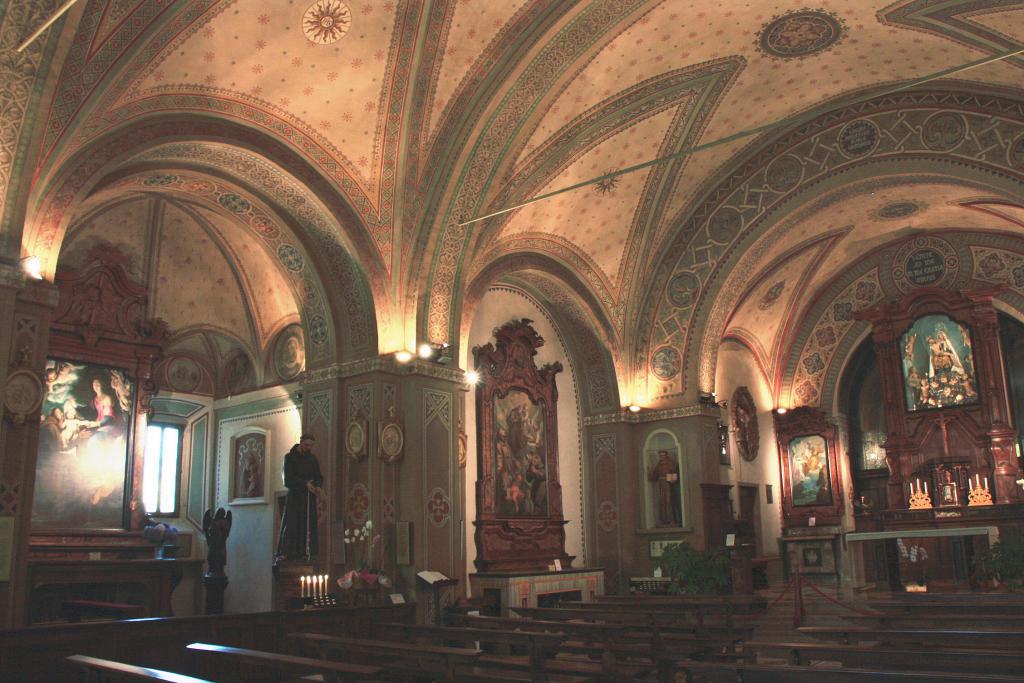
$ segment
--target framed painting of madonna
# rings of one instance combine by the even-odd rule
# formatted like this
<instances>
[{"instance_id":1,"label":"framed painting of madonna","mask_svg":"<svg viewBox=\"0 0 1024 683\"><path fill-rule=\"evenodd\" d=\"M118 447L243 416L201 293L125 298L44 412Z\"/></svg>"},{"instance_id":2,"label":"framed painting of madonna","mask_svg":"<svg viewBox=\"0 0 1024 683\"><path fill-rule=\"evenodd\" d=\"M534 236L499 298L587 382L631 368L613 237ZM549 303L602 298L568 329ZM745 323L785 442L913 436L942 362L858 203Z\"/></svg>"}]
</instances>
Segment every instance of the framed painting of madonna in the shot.
<instances>
[{"instance_id":1,"label":"framed painting of madonna","mask_svg":"<svg viewBox=\"0 0 1024 683\"><path fill-rule=\"evenodd\" d=\"M971 337L967 328L944 314L932 314L917 318L901 338L900 343L906 404L908 411L974 404L978 402L978 388Z\"/></svg>"},{"instance_id":2,"label":"framed painting of madonna","mask_svg":"<svg viewBox=\"0 0 1024 683\"><path fill-rule=\"evenodd\" d=\"M121 369L98 364L51 359L47 363L45 374L46 392L43 405L37 463L37 475L32 518L33 526L41 528L119 528L123 526L123 514L130 463L129 448L134 412L134 381Z\"/></svg>"}]
</instances>

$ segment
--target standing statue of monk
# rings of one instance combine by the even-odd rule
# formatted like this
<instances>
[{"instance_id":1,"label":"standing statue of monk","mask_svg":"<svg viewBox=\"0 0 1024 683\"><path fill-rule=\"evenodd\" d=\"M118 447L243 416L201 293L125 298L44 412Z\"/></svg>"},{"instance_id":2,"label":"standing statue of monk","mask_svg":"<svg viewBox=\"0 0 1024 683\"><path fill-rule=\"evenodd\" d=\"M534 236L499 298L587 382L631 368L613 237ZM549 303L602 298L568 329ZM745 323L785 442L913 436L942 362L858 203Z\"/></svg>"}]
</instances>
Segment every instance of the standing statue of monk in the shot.
<instances>
[{"instance_id":1,"label":"standing statue of monk","mask_svg":"<svg viewBox=\"0 0 1024 683\"><path fill-rule=\"evenodd\" d=\"M324 495L321 486L323 479L317 458L311 451L316 439L309 433L301 435L299 442L286 454L284 462L284 475L285 485L288 490L276 555L280 558L309 560L317 555L318 550L317 497Z\"/></svg>"},{"instance_id":2,"label":"standing statue of monk","mask_svg":"<svg viewBox=\"0 0 1024 683\"><path fill-rule=\"evenodd\" d=\"M658 450L659 460L648 474L649 481L657 483L656 511L657 517L657 526L677 527L681 525L680 496L679 492L680 482L680 472L678 464L671 458L666 450Z\"/></svg>"}]
</instances>

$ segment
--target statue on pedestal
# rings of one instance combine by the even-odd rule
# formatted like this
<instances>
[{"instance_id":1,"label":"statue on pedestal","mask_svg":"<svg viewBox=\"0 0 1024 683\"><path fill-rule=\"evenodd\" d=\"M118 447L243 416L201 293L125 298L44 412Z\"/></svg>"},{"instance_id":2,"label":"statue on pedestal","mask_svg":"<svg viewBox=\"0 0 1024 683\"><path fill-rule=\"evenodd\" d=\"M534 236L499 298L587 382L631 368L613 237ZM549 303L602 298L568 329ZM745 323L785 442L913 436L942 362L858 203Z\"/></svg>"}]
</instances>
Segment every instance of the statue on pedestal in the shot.
<instances>
[{"instance_id":1,"label":"statue on pedestal","mask_svg":"<svg viewBox=\"0 0 1024 683\"><path fill-rule=\"evenodd\" d=\"M318 503L324 501L322 486L323 479L317 458L312 451L315 439L311 433L300 436L300 443L295 445L284 458L284 479L288 491L276 554L280 558L309 560L318 554Z\"/></svg>"}]
</instances>

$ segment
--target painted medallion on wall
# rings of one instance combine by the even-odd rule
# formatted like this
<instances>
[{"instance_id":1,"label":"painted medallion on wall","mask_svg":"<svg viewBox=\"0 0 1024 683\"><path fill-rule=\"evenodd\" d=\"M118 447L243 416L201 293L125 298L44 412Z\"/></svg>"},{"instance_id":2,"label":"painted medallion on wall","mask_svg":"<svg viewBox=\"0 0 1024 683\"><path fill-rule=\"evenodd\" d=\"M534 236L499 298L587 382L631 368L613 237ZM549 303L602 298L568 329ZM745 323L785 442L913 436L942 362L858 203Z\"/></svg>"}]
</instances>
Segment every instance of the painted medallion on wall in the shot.
<instances>
[{"instance_id":1,"label":"painted medallion on wall","mask_svg":"<svg viewBox=\"0 0 1024 683\"><path fill-rule=\"evenodd\" d=\"M345 440L346 450L349 456L355 459L360 459L366 455L367 443L367 435L366 422L362 420L357 419L349 422L345 432Z\"/></svg>"},{"instance_id":2,"label":"painted medallion on wall","mask_svg":"<svg viewBox=\"0 0 1024 683\"><path fill-rule=\"evenodd\" d=\"M339 40L348 32L352 20L351 13L347 5L339 0L320 0L309 6L303 16L302 23L303 31L307 39L314 44L325 45L333 43Z\"/></svg>"},{"instance_id":3,"label":"painted medallion on wall","mask_svg":"<svg viewBox=\"0 0 1024 683\"><path fill-rule=\"evenodd\" d=\"M795 437L789 442L788 452L790 460L790 469L793 506L816 506L831 505L833 501L831 487L828 459L827 442L822 436L815 434Z\"/></svg>"},{"instance_id":4,"label":"painted medallion on wall","mask_svg":"<svg viewBox=\"0 0 1024 683\"><path fill-rule=\"evenodd\" d=\"M758 44L762 51L772 56L782 58L800 58L829 49L843 37L843 26L840 19L830 13L819 10L800 10L785 14L774 19L763 28L760 34Z\"/></svg>"},{"instance_id":5,"label":"painted medallion on wall","mask_svg":"<svg viewBox=\"0 0 1024 683\"><path fill-rule=\"evenodd\" d=\"M505 397L496 397L494 404L494 465L497 507L499 514L511 516L516 515L547 515L547 465L545 416L541 405L533 402L525 391L511 389Z\"/></svg>"},{"instance_id":6,"label":"painted medallion on wall","mask_svg":"<svg viewBox=\"0 0 1024 683\"><path fill-rule=\"evenodd\" d=\"M752 397L747 387L741 386L736 389L732 398L732 408L733 428L737 450L744 460L751 462L757 458L759 446L759 430L757 421L756 408Z\"/></svg>"},{"instance_id":7,"label":"painted medallion on wall","mask_svg":"<svg viewBox=\"0 0 1024 683\"><path fill-rule=\"evenodd\" d=\"M908 410L913 411L922 409L973 404L978 402L976 376L971 339L968 329L945 315L934 314L918 318L901 338L902 359L905 393Z\"/></svg>"},{"instance_id":8,"label":"painted medallion on wall","mask_svg":"<svg viewBox=\"0 0 1024 683\"><path fill-rule=\"evenodd\" d=\"M293 379L304 369L305 353L302 329L298 324L287 327L278 338L274 354L274 369L282 381L289 381Z\"/></svg>"},{"instance_id":9,"label":"painted medallion on wall","mask_svg":"<svg viewBox=\"0 0 1024 683\"><path fill-rule=\"evenodd\" d=\"M659 380L666 381L673 379L679 373L681 365L681 360L677 350L669 346L663 346L656 350L652 356L651 361L651 371Z\"/></svg>"},{"instance_id":10,"label":"painted medallion on wall","mask_svg":"<svg viewBox=\"0 0 1024 683\"><path fill-rule=\"evenodd\" d=\"M201 371L197 363L190 358L178 356L172 359L167 366L167 378L172 388L176 391L187 393L194 391L199 384L202 378Z\"/></svg>"},{"instance_id":11,"label":"painted medallion on wall","mask_svg":"<svg viewBox=\"0 0 1024 683\"><path fill-rule=\"evenodd\" d=\"M52 359L47 361L45 376L46 393L42 410L32 522L35 528L123 528L125 483L128 466L128 447L134 412L134 384L122 370L101 365L81 364Z\"/></svg>"},{"instance_id":12,"label":"painted medallion on wall","mask_svg":"<svg viewBox=\"0 0 1024 683\"><path fill-rule=\"evenodd\" d=\"M948 285L959 273L959 258L953 246L947 241L934 237L915 237L902 245L894 254L892 276L894 282L901 291L906 292L917 287L939 287Z\"/></svg>"},{"instance_id":13,"label":"painted medallion on wall","mask_svg":"<svg viewBox=\"0 0 1024 683\"><path fill-rule=\"evenodd\" d=\"M404 433L401 424L394 420L390 420L382 424L379 436L379 457L386 462L391 463L395 463L401 458L404 445Z\"/></svg>"}]
</instances>

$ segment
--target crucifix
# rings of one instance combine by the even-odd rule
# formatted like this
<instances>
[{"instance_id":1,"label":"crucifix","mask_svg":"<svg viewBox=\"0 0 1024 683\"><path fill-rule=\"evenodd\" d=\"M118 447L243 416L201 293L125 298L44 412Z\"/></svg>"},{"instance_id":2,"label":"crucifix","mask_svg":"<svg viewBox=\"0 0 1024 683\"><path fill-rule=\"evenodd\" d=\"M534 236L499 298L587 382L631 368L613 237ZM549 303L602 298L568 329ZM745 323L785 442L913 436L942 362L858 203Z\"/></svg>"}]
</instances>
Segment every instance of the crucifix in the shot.
<instances>
[{"instance_id":1,"label":"crucifix","mask_svg":"<svg viewBox=\"0 0 1024 683\"><path fill-rule=\"evenodd\" d=\"M942 434L943 444L943 451L944 459L948 459L949 453L949 442L947 424L954 418L949 418L945 417L940 405L938 418Z\"/></svg>"}]
</instances>

